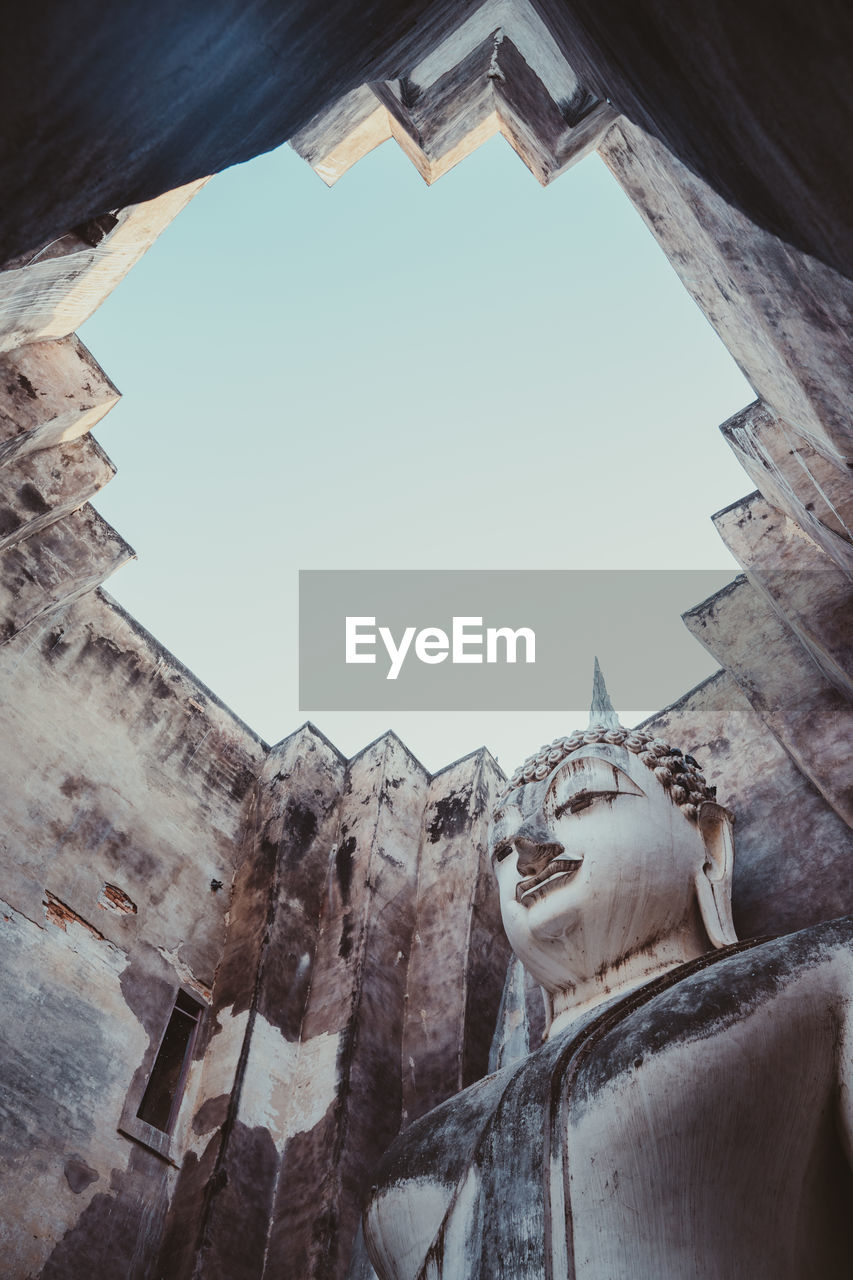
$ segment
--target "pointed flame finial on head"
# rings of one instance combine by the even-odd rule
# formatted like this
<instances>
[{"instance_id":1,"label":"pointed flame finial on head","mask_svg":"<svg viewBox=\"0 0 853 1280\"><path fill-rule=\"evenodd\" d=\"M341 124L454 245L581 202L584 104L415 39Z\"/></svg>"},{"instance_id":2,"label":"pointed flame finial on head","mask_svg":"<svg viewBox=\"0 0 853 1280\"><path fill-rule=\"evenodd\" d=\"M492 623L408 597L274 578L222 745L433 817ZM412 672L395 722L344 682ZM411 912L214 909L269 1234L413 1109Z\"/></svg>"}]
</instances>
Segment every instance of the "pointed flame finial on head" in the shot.
<instances>
[{"instance_id":1,"label":"pointed flame finial on head","mask_svg":"<svg viewBox=\"0 0 853 1280\"><path fill-rule=\"evenodd\" d=\"M589 728L601 726L611 729L620 727L618 716L611 702L597 656L594 660L594 673L592 697L590 711Z\"/></svg>"}]
</instances>

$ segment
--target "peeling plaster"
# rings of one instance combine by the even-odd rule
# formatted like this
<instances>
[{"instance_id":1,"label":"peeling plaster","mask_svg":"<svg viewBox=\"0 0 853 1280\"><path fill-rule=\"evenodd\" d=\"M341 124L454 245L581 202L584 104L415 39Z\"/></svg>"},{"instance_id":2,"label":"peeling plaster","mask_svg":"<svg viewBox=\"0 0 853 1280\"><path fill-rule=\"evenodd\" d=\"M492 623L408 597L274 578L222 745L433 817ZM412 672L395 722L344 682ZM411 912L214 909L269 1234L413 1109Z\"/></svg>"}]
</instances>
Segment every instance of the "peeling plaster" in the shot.
<instances>
[{"instance_id":1,"label":"peeling plaster","mask_svg":"<svg viewBox=\"0 0 853 1280\"><path fill-rule=\"evenodd\" d=\"M288 1040L258 1013L253 1026L251 1047L240 1102L240 1121L250 1127L263 1126L271 1133L280 1152L289 1139L299 1133L310 1131L323 1117L336 1096L338 1087L338 1058L341 1034L325 1032L300 1043Z\"/></svg>"},{"instance_id":2,"label":"peeling plaster","mask_svg":"<svg viewBox=\"0 0 853 1280\"><path fill-rule=\"evenodd\" d=\"M127 953L105 938L103 934L50 892L45 890L44 908L46 923L57 927L67 934L71 949L83 959L95 965L106 965L119 975L130 961Z\"/></svg>"}]
</instances>

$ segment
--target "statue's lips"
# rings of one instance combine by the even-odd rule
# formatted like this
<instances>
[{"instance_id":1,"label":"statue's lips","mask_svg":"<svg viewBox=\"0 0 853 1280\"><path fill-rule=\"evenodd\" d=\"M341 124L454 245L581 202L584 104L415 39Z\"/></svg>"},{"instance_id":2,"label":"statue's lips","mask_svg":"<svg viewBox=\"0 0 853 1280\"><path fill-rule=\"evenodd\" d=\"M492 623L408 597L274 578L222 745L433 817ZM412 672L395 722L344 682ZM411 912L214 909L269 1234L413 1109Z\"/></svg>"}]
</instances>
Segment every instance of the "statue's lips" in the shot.
<instances>
[{"instance_id":1,"label":"statue's lips","mask_svg":"<svg viewBox=\"0 0 853 1280\"><path fill-rule=\"evenodd\" d=\"M575 875L583 860L582 856L572 858L562 857L554 860L534 876L520 881L516 888L516 901L526 905L562 884Z\"/></svg>"}]
</instances>

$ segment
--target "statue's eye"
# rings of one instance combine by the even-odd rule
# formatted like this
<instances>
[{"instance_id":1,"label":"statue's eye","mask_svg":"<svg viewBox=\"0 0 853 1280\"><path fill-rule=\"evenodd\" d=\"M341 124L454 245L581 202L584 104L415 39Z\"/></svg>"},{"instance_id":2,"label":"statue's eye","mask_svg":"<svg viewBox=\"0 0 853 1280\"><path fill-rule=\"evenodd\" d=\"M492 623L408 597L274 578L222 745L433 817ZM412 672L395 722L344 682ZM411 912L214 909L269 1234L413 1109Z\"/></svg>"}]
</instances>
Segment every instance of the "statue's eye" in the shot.
<instances>
[{"instance_id":1,"label":"statue's eye","mask_svg":"<svg viewBox=\"0 0 853 1280\"><path fill-rule=\"evenodd\" d=\"M494 863L502 861L513 851L514 843L510 840L504 840L497 844L493 852L492 858Z\"/></svg>"},{"instance_id":2,"label":"statue's eye","mask_svg":"<svg viewBox=\"0 0 853 1280\"><path fill-rule=\"evenodd\" d=\"M578 814L599 800L611 801L622 794L640 796L644 794L627 774L609 761L591 757L568 762L565 766L556 773L548 791L545 802L545 817L559 818L567 814Z\"/></svg>"},{"instance_id":3,"label":"statue's eye","mask_svg":"<svg viewBox=\"0 0 853 1280\"><path fill-rule=\"evenodd\" d=\"M555 818L562 817L565 813L576 814L588 808L596 801L607 798L611 799L619 793L615 791L602 791L596 792L584 790L566 798L563 803L555 807L554 814Z\"/></svg>"}]
</instances>

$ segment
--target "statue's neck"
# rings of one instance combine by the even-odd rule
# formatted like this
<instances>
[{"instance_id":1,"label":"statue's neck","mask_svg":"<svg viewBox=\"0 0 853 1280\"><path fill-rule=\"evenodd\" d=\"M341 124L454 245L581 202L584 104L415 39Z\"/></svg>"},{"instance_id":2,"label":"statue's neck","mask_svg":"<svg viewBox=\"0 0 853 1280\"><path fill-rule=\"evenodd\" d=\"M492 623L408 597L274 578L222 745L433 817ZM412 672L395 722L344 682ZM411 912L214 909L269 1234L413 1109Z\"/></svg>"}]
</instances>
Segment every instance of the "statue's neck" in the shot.
<instances>
[{"instance_id":1,"label":"statue's neck","mask_svg":"<svg viewBox=\"0 0 853 1280\"><path fill-rule=\"evenodd\" d=\"M680 936L663 940L588 978L579 977L571 986L553 993L543 990L546 1008L551 1013L545 1039L563 1032L581 1017L597 1006L645 985L672 969L697 958L710 949L707 941Z\"/></svg>"}]
</instances>

